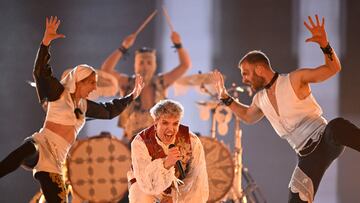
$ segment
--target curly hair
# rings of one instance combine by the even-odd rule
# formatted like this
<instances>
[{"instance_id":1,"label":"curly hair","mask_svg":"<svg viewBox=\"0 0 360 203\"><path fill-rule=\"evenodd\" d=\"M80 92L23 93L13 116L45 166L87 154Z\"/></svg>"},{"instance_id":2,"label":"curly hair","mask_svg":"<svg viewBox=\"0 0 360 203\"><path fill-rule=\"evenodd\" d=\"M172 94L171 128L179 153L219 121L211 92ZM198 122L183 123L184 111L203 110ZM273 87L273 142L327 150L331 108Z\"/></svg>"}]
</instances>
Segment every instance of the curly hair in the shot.
<instances>
[{"instance_id":1,"label":"curly hair","mask_svg":"<svg viewBox=\"0 0 360 203\"><path fill-rule=\"evenodd\" d=\"M173 100L167 99L164 100L161 100L157 103L150 109L150 113L154 120L155 120L161 117L160 116L164 115L179 116L180 118L183 116L184 110L183 106L178 102Z\"/></svg>"}]
</instances>

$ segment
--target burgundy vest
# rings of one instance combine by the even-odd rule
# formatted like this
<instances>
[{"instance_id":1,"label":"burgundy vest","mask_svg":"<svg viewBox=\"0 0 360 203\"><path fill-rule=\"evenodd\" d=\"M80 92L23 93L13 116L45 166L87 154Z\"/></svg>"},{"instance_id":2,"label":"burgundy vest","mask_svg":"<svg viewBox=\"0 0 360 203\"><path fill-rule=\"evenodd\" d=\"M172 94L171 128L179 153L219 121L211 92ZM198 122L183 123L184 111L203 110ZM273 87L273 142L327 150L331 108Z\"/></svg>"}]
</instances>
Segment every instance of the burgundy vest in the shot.
<instances>
[{"instance_id":1,"label":"burgundy vest","mask_svg":"<svg viewBox=\"0 0 360 203\"><path fill-rule=\"evenodd\" d=\"M185 173L187 173L190 166L191 152L192 154L190 136L188 127L180 124L178 133L176 134L175 143L175 147L176 145L179 149L182 156L181 162L182 166L185 170ZM166 155L161 146L157 143L156 139L156 135L155 126L153 125L139 133L139 134L142 138L148 150L149 154L152 158L152 160L153 160L166 157ZM171 189L172 185L163 192L167 194L171 194ZM179 172L176 166L175 169L175 175L178 179L180 176ZM135 177L134 179L130 180L130 184L136 182L136 181Z\"/></svg>"},{"instance_id":2,"label":"burgundy vest","mask_svg":"<svg viewBox=\"0 0 360 203\"><path fill-rule=\"evenodd\" d=\"M189 129L187 126L181 125L180 124L178 133L176 135L175 142L175 146L178 147L182 156L181 162L182 166L186 173L187 172L189 171L184 169L188 169L192 151L191 148L191 143L190 138ZM143 130L140 134L148 150L149 154L152 158L152 160L153 160L166 157L166 155L161 146L157 143L155 135L156 136L155 125ZM179 171L178 173L177 167L175 167L175 171L176 171L175 175L179 178L180 176Z\"/></svg>"}]
</instances>

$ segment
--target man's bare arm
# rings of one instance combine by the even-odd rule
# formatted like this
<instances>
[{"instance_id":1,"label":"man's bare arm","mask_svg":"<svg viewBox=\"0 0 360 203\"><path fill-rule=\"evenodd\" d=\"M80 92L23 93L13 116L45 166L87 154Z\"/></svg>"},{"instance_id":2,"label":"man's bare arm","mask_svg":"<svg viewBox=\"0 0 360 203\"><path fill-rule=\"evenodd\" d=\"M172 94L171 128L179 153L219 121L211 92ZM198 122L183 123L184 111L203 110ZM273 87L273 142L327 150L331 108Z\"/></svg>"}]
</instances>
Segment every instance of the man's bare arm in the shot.
<instances>
[{"instance_id":1,"label":"man's bare arm","mask_svg":"<svg viewBox=\"0 0 360 203\"><path fill-rule=\"evenodd\" d=\"M229 106L229 107L235 114L238 117L244 122L250 124L256 123L258 121L264 116L263 112L256 106L253 104L250 106L246 105L234 100L227 92L224 84L224 80L222 75L219 71L215 70L212 74L212 79L215 85L216 90L219 96L220 100L225 101L225 104Z\"/></svg>"},{"instance_id":2,"label":"man's bare arm","mask_svg":"<svg viewBox=\"0 0 360 203\"><path fill-rule=\"evenodd\" d=\"M128 49L132 46L136 39L136 35L134 34L132 34L128 36L123 40L121 47L113 51L106 59L103 63L101 67L101 70L109 73L115 76L118 80L120 84L124 84L124 83L128 82L128 77L127 75L116 71L116 66L119 61L124 55Z\"/></svg>"},{"instance_id":3,"label":"man's bare arm","mask_svg":"<svg viewBox=\"0 0 360 203\"><path fill-rule=\"evenodd\" d=\"M181 45L181 48L177 48L179 59L180 64L172 70L170 72L164 73L163 78L164 76L164 83L165 87L167 87L174 83L175 81L185 74L185 73L191 66L191 60L189 55L186 49L182 47L180 35L176 32L173 32L171 36L172 41L174 44L175 45Z\"/></svg>"},{"instance_id":4,"label":"man's bare arm","mask_svg":"<svg viewBox=\"0 0 360 203\"><path fill-rule=\"evenodd\" d=\"M306 22L304 22L305 27L311 32L312 36L305 41L308 42L314 42L319 44L324 53L325 60L325 64L312 69L301 69L297 70L294 74L296 74L300 81L303 85L307 85L309 83L316 83L321 82L328 79L333 76L341 70L341 65L338 57L334 50L331 48L327 38L327 34L325 30L325 20L323 17L321 24L317 15L315 15L316 22L315 24L310 16L308 16L310 25Z\"/></svg>"}]
</instances>

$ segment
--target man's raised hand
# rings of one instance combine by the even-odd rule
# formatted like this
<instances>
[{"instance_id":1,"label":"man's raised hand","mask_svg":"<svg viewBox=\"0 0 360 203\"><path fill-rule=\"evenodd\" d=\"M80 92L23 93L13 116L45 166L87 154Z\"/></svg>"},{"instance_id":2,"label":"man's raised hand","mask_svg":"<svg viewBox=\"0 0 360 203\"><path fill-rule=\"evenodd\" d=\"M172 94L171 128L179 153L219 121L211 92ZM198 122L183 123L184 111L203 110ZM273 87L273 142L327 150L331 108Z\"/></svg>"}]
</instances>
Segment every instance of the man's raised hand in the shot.
<instances>
[{"instance_id":1,"label":"man's raised hand","mask_svg":"<svg viewBox=\"0 0 360 203\"><path fill-rule=\"evenodd\" d=\"M321 24L320 23L318 15L315 15L316 23L316 25L310 16L308 16L309 21L310 25L305 21L304 22L305 27L311 32L312 35L313 36L307 39L306 38L306 42L314 42L319 44L321 48L322 47L326 47L328 43L327 35L325 29L325 20L323 16Z\"/></svg>"}]
</instances>

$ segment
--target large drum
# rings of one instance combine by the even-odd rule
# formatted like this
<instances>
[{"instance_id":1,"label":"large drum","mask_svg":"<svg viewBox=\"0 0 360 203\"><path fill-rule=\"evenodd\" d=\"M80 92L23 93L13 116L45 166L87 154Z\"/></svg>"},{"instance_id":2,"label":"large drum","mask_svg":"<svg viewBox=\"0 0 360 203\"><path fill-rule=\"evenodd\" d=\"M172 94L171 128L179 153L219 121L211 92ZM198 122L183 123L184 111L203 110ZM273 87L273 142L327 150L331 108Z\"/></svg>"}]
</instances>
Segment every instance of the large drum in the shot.
<instances>
[{"instance_id":1,"label":"large drum","mask_svg":"<svg viewBox=\"0 0 360 203\"><path fill-rule=\"evenodd\" d=\"M126 145L108 133L101 133L101 135L82 140L76 142L71 149L67 160L68 178L72 186L73 192L82 199L94 202L115 202L123 197L127 189L127 172L130 170L131 166L130 152Z\"/></svg>"},{"instance_id":2,"label":"large drum","mask_svg":"<svg viewBox=\"0 0 360 203\"><path fill-rule=\"evenodd\" d=\"M232 157L228 149L223 144L212 138L208 137L204 137L200 136L201 141L205 152L205 156L208 176L209 188L209 197L208 201L209 203L218 201L222 199L228 192L233 185L234 173L234 165Z\"/></svg>"}]
</instances>

